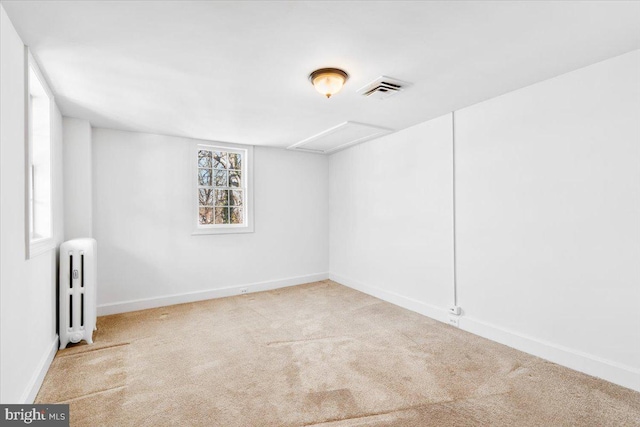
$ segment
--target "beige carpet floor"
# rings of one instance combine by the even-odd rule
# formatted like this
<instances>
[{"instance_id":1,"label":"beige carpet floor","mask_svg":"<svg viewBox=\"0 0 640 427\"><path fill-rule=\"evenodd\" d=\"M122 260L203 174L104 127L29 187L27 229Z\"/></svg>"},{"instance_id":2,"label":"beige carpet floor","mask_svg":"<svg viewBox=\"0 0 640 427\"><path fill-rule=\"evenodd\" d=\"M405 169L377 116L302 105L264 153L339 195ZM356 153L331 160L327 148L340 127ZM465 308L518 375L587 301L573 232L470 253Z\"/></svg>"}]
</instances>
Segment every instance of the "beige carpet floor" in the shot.
<instances>
[{"instance_id":1,"label":"beige carpet floor","mask_svg":"<svg viewBox=\"0 0 640 427\"><path fill-rule=\"evenodd\" d=\"M57 353L35 403L70 403L72 426L334 426L625 426L640 425L640 393L574 371L465 332L329 281L325 281L279 290L101 317L93 345L77 345Z\"/></svg>"}]
</instances>

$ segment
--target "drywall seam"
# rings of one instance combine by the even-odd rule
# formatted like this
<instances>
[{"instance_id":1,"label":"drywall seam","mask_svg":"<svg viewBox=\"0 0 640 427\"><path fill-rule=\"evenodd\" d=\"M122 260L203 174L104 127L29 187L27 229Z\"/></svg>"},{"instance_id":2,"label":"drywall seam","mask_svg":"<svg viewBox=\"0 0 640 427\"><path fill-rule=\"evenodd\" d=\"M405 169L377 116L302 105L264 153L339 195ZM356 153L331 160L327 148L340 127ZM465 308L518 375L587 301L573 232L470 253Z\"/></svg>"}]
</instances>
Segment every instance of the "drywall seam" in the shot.
<instances>
[{"instance_id":1,"label":"drywall seam","mask_svg":"<svg viewBox=\"0 0 640 427\"><path fill-rule=\"evenodd\" d=\"M239 285L229 287L162 296L121 302L102 304L97 307L98 316L108 315L173 305L211 299L240 295L242 290L246 288L247 293L265 291L309 283L329 279L329 273L325 272L261 282Z\"/></svg>"}]
</instances>

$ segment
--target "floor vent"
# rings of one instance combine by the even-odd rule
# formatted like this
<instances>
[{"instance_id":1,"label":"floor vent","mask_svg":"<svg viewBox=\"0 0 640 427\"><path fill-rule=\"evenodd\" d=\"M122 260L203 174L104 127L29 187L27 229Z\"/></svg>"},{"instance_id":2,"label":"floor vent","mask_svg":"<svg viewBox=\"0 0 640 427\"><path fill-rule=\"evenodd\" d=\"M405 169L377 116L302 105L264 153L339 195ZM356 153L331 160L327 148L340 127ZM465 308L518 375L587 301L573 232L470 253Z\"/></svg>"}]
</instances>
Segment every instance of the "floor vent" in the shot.
<instances>
[{"instance_id":1,"label":"floor vent","mask_svg":"<svg viewBox=\"0 0 640 427\"><path fill-rule=\"evenodd\" d=\"M411 86L411 83L406 82L385 76L380 76L380 77L361 88L356 92L359 94L371 98L383 100L396 94Z\"/></svg>"}]
</instances>

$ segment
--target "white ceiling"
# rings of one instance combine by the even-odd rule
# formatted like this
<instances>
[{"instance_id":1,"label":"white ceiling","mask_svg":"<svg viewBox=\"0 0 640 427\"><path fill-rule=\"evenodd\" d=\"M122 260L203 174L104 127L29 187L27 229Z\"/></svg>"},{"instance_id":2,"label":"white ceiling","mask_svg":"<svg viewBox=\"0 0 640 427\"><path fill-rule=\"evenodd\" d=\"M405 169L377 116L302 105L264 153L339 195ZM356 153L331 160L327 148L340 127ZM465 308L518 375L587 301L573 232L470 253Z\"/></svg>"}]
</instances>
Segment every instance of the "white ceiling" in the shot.
<instances>
[{"instance_id":1,"label":"white ceiling","mask_svg":"<svg viewBox=\"0 0 640 427\"><path fill-rule=\"evenodd\" d=\"M29 45L49 80L64 115L87 119L95 126L249 144L286 147L346 121L367 123L397 130L501 94L640 47L640 2L317 2L109 2L49 1L1 2L25 43ZM343 91L328 100L316 92L307 79L308 73L319 67L340 67L352 76ZM414 83L407 91L383 101L367 99L355 91L381 74Z\"/></svg>"}]
</instances>

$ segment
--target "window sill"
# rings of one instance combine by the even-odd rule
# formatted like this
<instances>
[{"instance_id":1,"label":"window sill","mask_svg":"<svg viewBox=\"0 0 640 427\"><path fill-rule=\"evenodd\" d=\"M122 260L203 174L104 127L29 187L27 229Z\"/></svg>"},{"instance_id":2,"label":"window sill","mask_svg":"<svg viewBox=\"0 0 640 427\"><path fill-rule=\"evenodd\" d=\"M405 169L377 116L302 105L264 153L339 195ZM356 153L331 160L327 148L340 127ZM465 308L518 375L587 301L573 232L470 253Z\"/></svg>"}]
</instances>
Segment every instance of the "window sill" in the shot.
<instances>
[{"instance_id":1,"label":"window sill","mask_svg":"<svg viewBox=\"0 0 640 427\"><path fill-rule=\"evenodd\" d=\"M209 228L197 228L190 234L193 236L209 235L224 234L235 234L250 233L254 232L253 226L243 226L241 227L231 227Z\"/></svg>"},{"instance_id":2,"label":"window sill","mask_svg":"<svg viewBox=\"0 0 640 427\"><path fill-rule=\"evenodd\" d=\"M50 238L41 239L33 240L29 242L29 247L27 257L27 259L32 259L39 255L43 254L52 250L55 249L55 244L54 239L50 237Z\"/></svg>"}]
</instances>

